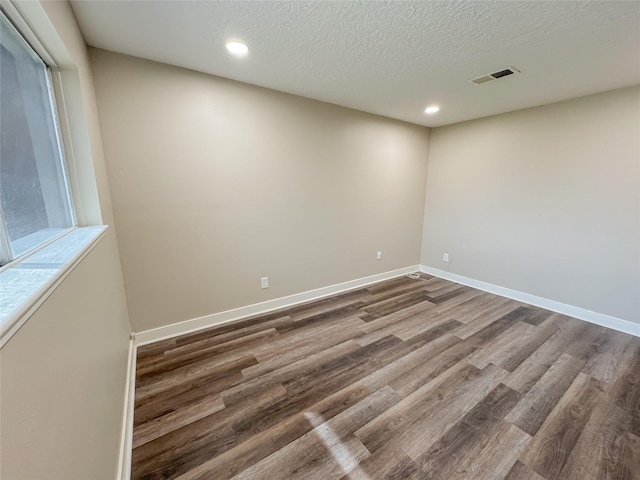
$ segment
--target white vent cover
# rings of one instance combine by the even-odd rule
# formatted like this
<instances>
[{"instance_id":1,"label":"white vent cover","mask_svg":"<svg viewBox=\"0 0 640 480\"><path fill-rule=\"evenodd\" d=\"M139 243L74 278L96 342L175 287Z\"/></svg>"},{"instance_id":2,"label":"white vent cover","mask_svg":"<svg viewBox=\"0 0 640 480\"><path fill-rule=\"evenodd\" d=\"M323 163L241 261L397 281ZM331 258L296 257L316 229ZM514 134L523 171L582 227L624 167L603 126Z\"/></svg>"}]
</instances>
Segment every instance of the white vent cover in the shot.
<instances>
[{"instance_id":1,"label":"white vent cover","mask_svg":"<svg viewBox=\"0 0 640 480\"><path fill-rule=\"evenodd\" d=\"M482 85L492 81L500 79L509 76L520 73L519 70L511 66L510 66L501 70L491 73L480 76L470 80L470 82L476 85Z\"/></svg>"}]
</instances>

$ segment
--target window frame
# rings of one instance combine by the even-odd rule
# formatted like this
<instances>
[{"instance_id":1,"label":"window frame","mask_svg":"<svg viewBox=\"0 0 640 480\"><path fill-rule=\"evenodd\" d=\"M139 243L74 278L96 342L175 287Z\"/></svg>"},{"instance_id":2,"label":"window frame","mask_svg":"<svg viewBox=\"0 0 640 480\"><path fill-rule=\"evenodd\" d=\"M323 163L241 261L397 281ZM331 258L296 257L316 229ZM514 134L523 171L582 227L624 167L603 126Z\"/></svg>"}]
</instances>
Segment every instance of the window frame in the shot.
<instances>
[{"instance_id":1,"label":"window frame","mask_svg":"<svg viewBox=\"0 0 640 480\"><path fill-rule=\"evenodd\" d=\"M105 223L113 221L109 206L109 194L102 157L101 139L95 111L96 107L89 61L84 41L75 22L68 30L64 23L76 21L70 6L50 8L48 3L39 1L0 0L0 10L36 54L48 68L57 116L57 129L59 145L64 149L63 164L67 178L68 194L71 198L77 225L0 268L0 352L40 307L48 299L90 252L108 236L115 242L114 234Z\"/></svg>"},{"instance_id":2,"label":"window frame","mask_svg":"<svg viewBox=\"0 0 640 480\"><path fill-rule=\"evenodd\" d=\"M29 27L24 24L22 30L17 23L24 23L20 14L13 11L13 16L5 9L12 4L1 3L0 8L0 14L23 42L31 56L41 61L44 67L46 85L48 97L48 106L51 114L55 137L54 141L61 169L62 180L71 225L63 230L17 254L13 250L10 237L5 223L2 205L0 203L0 273L16 264L21 260L41 250L79 227L73 184L70 177L70 164L67 160L67 154L66 145L70 145L68 134L63 133L62 124L63 120L67 121L64 98L60 102L58 96L62 93L60 73L57 65ZM23 22L15 22L19 19Z\"/></svg>"}]
</instances>

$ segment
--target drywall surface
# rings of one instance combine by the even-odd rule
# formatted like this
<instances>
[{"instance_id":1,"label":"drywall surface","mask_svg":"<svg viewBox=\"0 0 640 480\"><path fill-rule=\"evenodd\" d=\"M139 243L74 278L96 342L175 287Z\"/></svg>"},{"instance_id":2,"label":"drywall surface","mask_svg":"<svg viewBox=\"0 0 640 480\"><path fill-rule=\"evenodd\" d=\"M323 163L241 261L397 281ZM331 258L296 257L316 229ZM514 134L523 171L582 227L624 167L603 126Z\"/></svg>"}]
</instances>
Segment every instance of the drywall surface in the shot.
<instances>
[{"instance_id":1,"label":"drywall surface","mask_svg":"<svg viewBox=\"0 0 640 480\"><path fill-rule=\"evenodd\" d=\"M132 325L136 332L416 264L419 259L427 167L428 129L178 68L99 50L91 50L97 100ZM269 289L260 289L260 277L269 276ZM376 260L376 251L383 251L382 260Z\"/></svg>"},{"instance_id":2,"label":"drywall surface","mask_svg":"<svg viewBox=\"0 0 640 480\"><path fill-rule=\"evenodd\" d=\"M640 322L640 87L632 87L432 130L421 264L631 321ZM450 254L449 264L442 261L443 252Z\"/></svg>"},{"instance_id":3,"label":"drywall surface","mask_svg":"<svg viewBox=\"0 0 640 480\"><path fill-rule=\"evenodd\" d=\"M0 436L0 476L7 479L110 479L116 478L124 400L124 390L128 351L127 326L115 321L127 315L125 303L112 301L122 294L121 271L112 254L115 244L115 235L107 234L66 279L0 352L1 398L0 411L2 426Z\"/></svg>"},{"instance_id":4,"label":"drywall surface","mask_svg":"<svg viewBox=\"0 0 640 480\"><path fill-rule=\"evenodd\" d=\"M130 331L121 267L111 209L87 50L69 4L65 2L21 2L18 6L24 9L23 15L44 41L59 42L66 56L60 62L75 153L78 158L72 177L83 196L74 198L85 224L108 223L111 227L97 245L76 267L0 351L0 477L4 479L92 480L117 478Z\"/></svg>"}]
</instances>

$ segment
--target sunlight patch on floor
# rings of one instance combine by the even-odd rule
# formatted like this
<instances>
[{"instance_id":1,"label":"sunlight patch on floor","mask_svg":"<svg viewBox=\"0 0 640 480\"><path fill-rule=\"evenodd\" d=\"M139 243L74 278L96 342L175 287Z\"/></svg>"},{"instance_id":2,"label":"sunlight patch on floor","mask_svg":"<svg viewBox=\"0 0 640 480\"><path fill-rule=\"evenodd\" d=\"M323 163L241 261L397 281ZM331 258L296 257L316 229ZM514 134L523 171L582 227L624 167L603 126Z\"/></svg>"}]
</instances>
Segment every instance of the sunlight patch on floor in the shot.
<instances>
[{"instance_id":1,"label":"sunlight patch on floor","mask_svg":"<svg viewBox=\"0 0 640 480\"><path fill-rule=\"evenodd\" d=\"M322 416L312 412L305 412L305 416L310 423L314 426L313 432L315 432L324 444L344 473L352 475L356 478L364 480L371 480L367 473L358 466L359 460L352 454L347 445L342 442L340 438Z\"/></svg>"}]
</instances>

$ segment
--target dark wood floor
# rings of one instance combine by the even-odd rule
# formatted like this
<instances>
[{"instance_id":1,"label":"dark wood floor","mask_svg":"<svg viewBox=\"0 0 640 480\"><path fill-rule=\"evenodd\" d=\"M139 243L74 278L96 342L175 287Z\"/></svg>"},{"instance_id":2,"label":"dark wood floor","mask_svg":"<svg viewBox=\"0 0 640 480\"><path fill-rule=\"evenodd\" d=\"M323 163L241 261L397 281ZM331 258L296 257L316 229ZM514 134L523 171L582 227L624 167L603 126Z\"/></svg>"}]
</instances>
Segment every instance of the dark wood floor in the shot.
<instances>
[{"instance_id":1,"label":"dark wood floor","mask_svg":"<svg viewBox=\"0 0 640 480\"><path fill-rule=\"evenodd\" d=\"M596 479L640 479L640 339L425 275L421 281L403 277L313 303L142 347L138 351L133 461L132 468L134 479L303 479L504 479L515 480Z\"/></svg>"}]
</instances>

